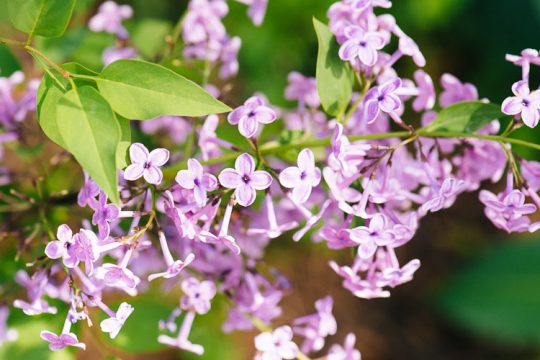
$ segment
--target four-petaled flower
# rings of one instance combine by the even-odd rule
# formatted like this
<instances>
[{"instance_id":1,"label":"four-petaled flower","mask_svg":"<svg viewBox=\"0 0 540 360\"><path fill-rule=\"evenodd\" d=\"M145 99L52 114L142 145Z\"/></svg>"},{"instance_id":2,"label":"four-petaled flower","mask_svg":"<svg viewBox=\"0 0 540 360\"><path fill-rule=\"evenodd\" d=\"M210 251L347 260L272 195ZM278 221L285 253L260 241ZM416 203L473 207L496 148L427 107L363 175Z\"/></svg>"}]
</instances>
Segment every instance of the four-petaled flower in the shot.
<instances>
[{"instance_id":1,"label":"four-petaled flower","mask_svg":"<svg viewBox=\"0 0 540 360\"><path fill-rule=\"evenodd\" d=\"M201 164L195 159L188 159L187 166L188 164L188 170L180 170L176 177L176 182L182 187L189 190L193 190L194 197L198 205L202 207L206 205L207 199L207 191L211 191L216 189L218 185L216 177L214 175L205 173Z\"/></svg>"},{"instance_id":2,"label":"four-petaled flower","mask_svg":"<svg viewBox=\"0 0 540 360\"><path fill-rule=\"evenodd\" d=\"M394 237L389 227L388 221L386 216L382 214L375 214L369 221L369 226L360 226L355 228L350 231L350 236L351 240L359 244L358 255L362 258L367 259L372 257L375 253L378 246L385 246L391 244L394 238Z\"/></svg>"},{"instance_id":3,"label":"four-petaled flower","mask_svg":"<svg viewBox=\"0 0 540 360\"><path fill-rule=\"evenodd\" d=\"M80 342L75 334L71 333L64 333L57 335L49 331L44 330L40 333L40 337L45 341L49 342L49 349L54 351L56 350L60 350L68 346L72 346L77 347L82 349L86 349L86 345Z\"/></svg>"},{"instance_id":4,"label":"four-petaled flower","mask_svg":"<svg viewBox=\"0 0 540 360\"><path fill-rule=\"evenodd\" d=\"M113 339L116 337L127 319L135 309L129 304L124 302L120 304L119 308L114 317L111 317L102 321L100 324L101 330L104 332L109 333L110 338Z\"/></svg>"},{"instance_id":5,"label":"four-petaled flower","mask_svg":"<svg viewBox=\"0 0 540 360\"><path fill-rule=\"evenodd\" d=\"M140 143L133 143L130 147L129 151L132 164L127 167L124 172L124 178L129 181L133 181L143 177L149 184L159 185L162 180L163 174L160 168L162 166L169 160L169 151L162 148L158 148L149 153L146 147Z\"/></svg>"},{"instance_id":6,"label":"four-petaled flower","mask_svg":"<svg viewBox=\"0 0 540 360\"><path fill-rule=\"evenodd\" d=\"M288 326L282 326L277 328L272 332L263 332L255 337L255 347L260 352L255 359L260 360L270 360L293 359L298 355L299 350L297 345L292 341L293 335L292 329Z\"/></svg>"},{"instance_id":7,"label":"four-petaled flower","mask_svg":"<svg viewBox=\"0 0 540 360\"><path fill-rule=\"evenodd\" d=\"M48 243L45 249L45 253L49 258L53 259L57 259L63 257L67 255L67 246L72 242L73 236L72 231L67 224L63 224L58 227L57 234L57 240L52 241Z\"/></svg>"},{"instance_id":8,"label":"four-petaled flower","mask_svg":"<svg viewBox=\"0 0 540 360\"><path fill-rule=\"evenodd\" d=\"M528 127L532 128L536 127L540 119L540 91L536 90L531 92L527 83L523 81L519 81L512 85L512 91L515 96L506 98L503 102L501 108L502 108L502 112L508 115L515 115L520 114L523 121Z\"/></svg>"},{"instance_id":9,"label":"four-petaled flower","mask_svg":"<svg viewBox=\"0 0 540 360\"><path fill-rule=\"evenodd\" d=\"M268 172L259 170L260 171L255 171L255 164L251 155L244 153L237 158L235 162L235 169L229 168L223 170L219 175L219 182L225 187L231 189L235 189L235 197L240 205L246 207L252 205L256 198L256 190L263 190L268 188L272 182L272 177Z\"/></svg>"},{"instance_id":10,"label":"four-petaled flower","mask_svg":"<svg viewBox=\"0 0 540 360\"><path fill-rule=\"evenodd\" d=\"M351 61L357 58L359 59L361 63L367 66L372 66L376 64L378 57L377 51L383 48L385 44L385 38L379 32L367 32L359 26L349 26L344 29L344 34L347 40L342 44L339 50L339 55L341 59Z\"/></svg>"},{"instance_id":11,"label":"four-petaled flower","mask_svg":"<svg viewBox=\"0 0 540 360\"><path fill-rule=\"evenodd\" d=\"M273 122L277 118L276 113L272 109L265 105L264 101L255 95L247 100L243 105L237 108L228 115L228 122L233 125L238 124L239 131L244 137L249 138L253 137L257 132L259 128L259 124L268 124Z\"/></svg>"},{"instance_id":12,"label":"four-petaled flower","mask_svg":"<svg viewBox=\"0 0 540 360\"><path fill-rule=\"evenodd\" d=\"M107 204L107 197L104 192L100 192L99 201L94 201L91 205L95 212L92 219L92 223L95 225L98 225L99 233L99 237L102 239L107 239L110 233L110 227L109 223L118 219L120 213L120 209L116 205L112 204Z\"/></svg>"},{"instance_id":13,"label":"four-petaled flower","mask_svg":"<svg viewBox=\"0 0 540 360\"><path fill-rule=\"evenodd\" d=\"M315 161L313 152L309 149L304 149L298 154L297 167L293 166L285 169L279 174L279 181L284 187L293 189L291 194L292 199L300 203L306 202L311 194L312 188L318 186L321 180L321 170L315 166Z\"/></svg>"},{"instance_id":14,"label":"four-petaled flower","mask_svg":"<svg viewBox=\"0 0 540 360\"><path fill-rule=\"evenodd\" d=\"M214 283L210 281L200 281L192 277L182 281L181 288L185 295L181 299L181 306L184 310L193 311L199 314L205 314L210 310L211 306L210 302L216 294L216 288Z\"/></svg>"},{"instance_id":15,"label":"four-petaled flower","mask_svg":"<svg viewBox=\"0 0 540 360\"><path fill-rule=\"evenodd\" d=\"M380 113L382 111L391 115L395 113L401 106L401 99L394 93L402 86L402 82L400 78L396 78L387 81L384 83L371 89L366 95L364 102L364 107L365 117L368 124L372 123L376 120Z\"/></svg>"}]
</instances>

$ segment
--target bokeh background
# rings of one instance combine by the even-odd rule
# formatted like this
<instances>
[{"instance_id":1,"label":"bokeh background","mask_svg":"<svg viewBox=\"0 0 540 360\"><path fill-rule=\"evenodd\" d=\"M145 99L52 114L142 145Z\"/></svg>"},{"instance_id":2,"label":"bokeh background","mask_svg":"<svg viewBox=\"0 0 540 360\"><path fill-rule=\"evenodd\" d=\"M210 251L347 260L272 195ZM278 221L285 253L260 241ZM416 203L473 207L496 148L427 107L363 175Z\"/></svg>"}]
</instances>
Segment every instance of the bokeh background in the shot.
<instances>
[{"instance_id":1,"label":"bokeh background","mask_svg":"<svg viewBox=\"0 0 540 360\"><path fill-rule=\"evenodd\" d=\"M354 332L364 359L540 359L540 243L531 236L508 236L498 231L485 219L476 194L468 194L461 197L453 208L429 216L422 222L419 234L398 254L404 259L419 258L423 263L414 281L393 291L391 298L379 300L356 299L341 287L340 281L327 265L329 258L343 263L350 261L350 254L331 252L322 245L283 243L272 244L267 254L267 261L289 277L295 294L284 299L284 315L279 320L284 323L297 316L313 312L313 301L328 294L334 295L336 316L340 329L337 335L328 339L329 343L341 342L347 332ZM520 69L503 60L506 53L518 53L525 47L540 48L540 0L396 0L389 12L394 14L403 30L416 40L428 60L426 70L436 80L446 71L476 85L481 96L500 103L509 94L511 84L520 78ZM232 95L239 101L258 91L266 94L273 104L291 106L282 98L287 76L291 70L314 76L317 46L311 20L312 15L326 22L326 11L333 0L270 0L264 25L255 29L245 14L245 6L230 1L230 12L225 20L229 33L242 37L243 45L240 54L240 74L234 84ZM157 320L166 316L179 295L156 287L133 304L137 310L115 342L110 342L93 330L83 330L83 340L90 346L88 351L76 354L70 351L50 353L37 335L41 329L61 326L49 315L30 320L13 310L9 322L19 330L20 340L0 348L0 359L195 359L191 355L166 349L156 344ZM99 1L79 0L73 27L62 39L38 40L37 46L58 61L70 59L99 69L102 50L114 41L109 35L87 33L82 26L99 5ZM202 358L212 360L249 360L253 354L253 333L222 334L218 328L225 315L225 305L217 302L211 313L196 320L192 337L194 341L205 345L207 352ZM153 53L152 40L168 33L187 5L185 0L133 0L120 2L133 5L135 17L128 25L135 39L150 44L146 51ZM0 284L7 283L16 269L24 267L24 261L14 262L13 242L4 239L0 244ZM9 71L10 53L0 46L0 58L4 72ZM409 60L399 61L398 70L407 76L415 70ZM61 188L74 178L57 176L51 186ZM539 142L540 131L527 131L518 135ZM532 69L532 87L540 84L539 69ZM17 36L5 24L0 26L2 36ZM520 149L520 153L530 159L538 158L540 154ZM0 22L6 15L4 0L0 0ZM21 55L27 72L33 72L25 55Z\"/></svg>"}]
</instances>

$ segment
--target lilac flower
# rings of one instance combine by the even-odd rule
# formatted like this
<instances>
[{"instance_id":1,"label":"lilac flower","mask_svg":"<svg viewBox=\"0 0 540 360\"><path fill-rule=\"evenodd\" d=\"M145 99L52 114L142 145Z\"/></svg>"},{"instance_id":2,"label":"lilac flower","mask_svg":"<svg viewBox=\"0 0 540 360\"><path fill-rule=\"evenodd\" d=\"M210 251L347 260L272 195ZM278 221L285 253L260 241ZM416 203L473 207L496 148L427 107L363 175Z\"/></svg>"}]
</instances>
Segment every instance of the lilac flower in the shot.
<instances>
[{"instance_id":1,"label":"lilac flower","mask_svg":"<svg viewBox=\"0 0 540 360\"><path fill-rule=\"evenodd\" d=\"M339 55L341 59L348 61L352 61L358 58L363 65L372 66L376 64L378 55L377 51L383 48L385 44L385 39L379 32L368 32L358 26L349 26L344 29L344 34L346 41L341 46L339 50Z\"/></svg>"},{"instance_id":2,"label":"lilac flower","mask_svg":"<svg viewBox=\"0 0 540 360\"><path fill-rule=\"evenodd\" d=\"M292 199L296 202L303 203L307 201L312 191L312 188L318 186L321 180L321 170L315 166L315 161L313 152L309 149L304 149L299 153L297 162L298 166L289 167L283 170L279 175L279 181L284 187L292 189Z\"/></svg>"},{"instance_id":3,"label":"lilac flower","mask_svg":"<svg viewBox=\"0 0 540 360\"><path fill-rule=\"evenodd\" d=\"M226 79L230 78L234 76L238 73L239 67L238 57L238 53L241 47L241 39L238 37L233 37L226 40L223 46L221 55L220 59L222 63L222 65L220 69L219 76L222 79Z\"/></svg>"},{"instance_id":4,"label":"lilac flower","mask_svg":"<svg viewBox=\"0 0 540 360\"><path fill-rule=\"evenodd\" d=\"M160 243L167 267L167 270L164 272L148 275L148 281L152 281L157 278L162 277L166 279L172 278L176 276L185 268L192 263L195 258L195 254L191 253L186 257L184 261L178 260L174 260L168 246L164 233L160 231L159 234Z\"/></svg>"},{"instance_id":5,"label":"lilac flower","mask_svg":"<svg viewBox=\"0 0 540 360\"><path fill-rule=\"evenodd\" d=\"M524 49L519 56L515 55L506 54L506 60L511 62L515 65L522 67L522 81L529 83L530 64L540 65L540 59L539 52L534 49Z\"/></svg>"},{"instance_id":6,"label":"lilac flower","mask_svg":"<svg viewBox=\"0 0 540 360\"><path fill-rule=\"evenodd\" d=\"M143 177L148 183L158 185L161 183L163 175L161 170L159 167L163 166L169 159L169 151L162 148L155 149L149 153L146 147L140 143L135 143L130 146L129 152L132 164L127 167L124 172L124 178L129 181L133 181Z\"/></svg>"},{"instance_id":7,"label":"lilac flower","mask_svg":"<svg viewBox=\"0 0 540 360\"><path fill-rule=\"evenodd\" d=\"M417 44L408 36L401 36L399 42L399 49L404 55L411 56L416 65L420 67L424 67L426 65L426 61L423 55L420 51Z\"/></svg>"},{"instance_id":8,"label":"lilac flower","mask_svg":"<svg viewBox=\"0 0 540 360\"><path fill-rule=\"evenodd\" d=\"M85 262L85 269L87 274L93 274L94 263L98 258L100 254L97 237L91 230L81 229L79 233L74 236L71 246L67 249L67 254L64 258L64 263L67 267L72 268L76 267L81 262Z\"/></svg>"},{"instance_id":9,"label":"lilac flower","mask_svg":"<svg viewBox=\"0 0 540 360\"><path fill-rule=\"evenodd\" d=\"M346 337L343 347L337 344L332 345L327 356L327 360L361 360L361 355L359 351L355 349L356 336L350 332Z\"/></svg>"},{"instance_id":10,"label":"lilac flower","mask_svg":"<svg viewBox=\"0 0 540 360\"><path fill-rule=\"evenodd\" d=\"M135 309L129 304L125 302L122 302L119 307L118 311L114 315L109 318L104 320L100 323L100 327L103 332L109 333L110 338L115 339L127 319Z\"/></svg>"},{"instance_id":11,"label":"lilac flower","mask_svg":"<svg viewBox=\"0 0 540 360\"><path fill-rule=\"evenodd\" d=\"M275 212L273 200L271 194L268 192L265 197L266 211L269 225L269 229L261 228L251 228L246 231L247 235L265 235L271 239L279 237L283 233L292 229L298 226L298 222L293 221L278 225Z\"/></svg>"},{"instance_id":12,"label":"lilac flower","mask_svg":"<svg viewBox=\"0 0 540 360\"><path fill-rule=\"evenodd\" d=\"M37 299L31 302L28 302L18 299L13 302L13 306L22 310L26 315L31 316L39 315L44 313L55 314L57 313L57 307L50 306L48 302L42 299Z\"/></svg>"},{"instance_id":13,"label":"lilac flower","mask_svg":"<svg viewBox=\"0 0 540 360\"><path fill-rule=\"evenodd\" d=\"M469 83L463 83L458 79L454 76L450 74L443 74L440 81L444 91L440 95L439 102L442 108L447 107L455 103L470 100L477 100L479 95L475 86Z\"/></svg>"},{"instance_id":14,"label":"lilac flower","mask_svg":"<svg viewBox=\"0 0 540 360\"><path fill-rule=\"evenodd\" d=\"M188 164L188 170L183 170L179 171L176 177L176 182L182 187L189 190L193 190L195 199L198 205L202 207L206 205L207 199L207 191L213 191L219 186L216 178L214 175L205 173L201 164L195 159L188 159L187 166Z\"/></svg>"},{"instance_id":15,"label":"lilac flower","mask_svg":"<svg viewBox=\"0 0 540 360\"><path fill-rule=\"evenodd\" d=\"M123 266L115 265L117 264L106 263L96 269L95 274L95 278L101 280L106 286L111 287L118 288L123 290L127 293L132 296L136 296L136 287L140 284L140 279L132 271Z\"/></svg>"},{"instance_id":16,"label":"lilac flower","mask_svg":"<svg viewBox=\"0 0 540 360\"><path fill-rule=\"evenodd\" d=\"M350 233L349 229L343 228L339 228L337 229L329 226L325 226L320 229L319 235L328 242L326 243L330 249L342 249L356 246L358 244L351 240Z\"/></svg>"},{"instance_id":17,"label":"lilac flower","mask_svg":"<svg viewBox=\"0 0 540 360\"><path fill-rule=\"evenodd\" d=\"M381 281L385 286L395 287L401 284L411 281L415 272L419 269L420 265L420 260L414 259L409 262L402 267L389 267L383 270L383 273Z\"/></svg>"},{"instance_id":18,"label":"lilac flower","mask_svg":"<svg viewBox=\"0 0 540 360\"><path fill-rule=\"evenodd\" d=\"M95 199L98 195L100 191L99 186L95 182L95 181L91 179L86 171L84 173L85 178L85 182L82 187L78 195L77 202L80 207L84 207L91 204L97 200Z\"/></svg>"},{"instance_id":19,"label":"lilac flower","mask_svg":"<svg viewBox=\"0 0 540 360\"><path fill-rule=\"evenodd\" d=\"M336 321L332 313L333 304L333 300L331 296L327 296L327 297L320 299L315 302L317 313L301 317L294 320L294 333L302 336L306 339L301 346L301 350L306 353L315 352L321 350L324 346L326 337L333 335L337 332L337 326Z\"/></svg>"},{"instance_id":20,"label":"lilac flower","mask_svg":"<svg viewBox=\"0 0 540 360\"><path fill-rule=\"evenodd\" d=\"M181 327L177 337L173 338L165 335L160 335L158 338L158 342L194 353L200 356L204 354L204 350L203 346L196 344L191 343L188 339L189 334L195 317L195 312L189 311L185 316Z\"/></svg>"},{"instance_id":21,"label":"lilac flower","mask_svg":"<svg viewBox=\"0 0 540 360\"><path fill-rule=\"evenodd\" d=\"M233 202L231 200L226 208L219 233L217 236L208 231L200 231L199 236L202 242L216 244L220 244L230 249L235 254L240 254L241 250L233 236L228 235L228 229L231 218L233 206Z\"/></svg>"},{"instance_id":22,"label":"lilac flower","mask_svg":"<svg viewBox=\"0 0 540 360\"><path fill-rule=\"evenodd\" d=\"M270 360L291 359L295 359L299 351L297 346L293 341L293 330L288 326L282 326L277 328L272 332L263 332L255 337L255 347L259 352L255 359L260 360Z\"/></svg>"},{"instance_id":23,"label":"lilac flower","mask_svg":"<svg viewBox=\"0 0 540 360\"><path fill-rule=\"evenodd\" d=\"M128 5L119 5L112 1L105 1L99 8L99 12L91 18L88 25L90 29L95 32L105 31L106 32L115 34L122 39L127 39L128 35L127 31L122 25L122 21L131 18L133 14L132 8Z\"/></svg>"},{"instance_id":24,"label":"lilac flower","mask_svg":"<svg viewBox=\"0 0 540 360\"><path fill-rule=\"evenodd\" d=\"M414 110L418 112L425 110L431 110L434 106L436 97L433 82L431 78L427 73L422 70L418 70L414 72L414 76L418 89L418 94L412 105Z\"/></svg>"},{"instance_id":25,"label":"lilac flower","mask_svg":"<svg viewBox=\"0 0 540 360\"><path fill-rule=\"evenodd\" d=\"M401 106L401 101L395 93L402 85L401 79L395 78L369 90L364 100L365 117L368 124L373 123L378 117L381 111L382 111L391 115L396 113L396 112Z\"/></svg>"},{"instance_id":26,"label":"lilac flower","mask_svg":"<svg viewBox=\"0 0 540 360\"><path fill-rule=\"evenodd\" d=\"M389 226L389 222L386 216L382 214L375 214L369 221L369 226L360 226L355 228L350 231L350 236L351 240L359 244L358 254L361 258L368 259L374 255L377 249L377 246L385 246L391 244L394 238L393 234Z\"/></svg>"},{"instance_id":27,"label":"lilac flower","mask_svg":"<svg viewBox=\"0 0 540 360\"><path fill-rule=\"evenodd\" d=\"M260 170L259 171L255 170L255 164L251 155L244 153L237 158L235 162L235 169L229 168L222 170L219 176L219 182L225 187L231 189L235 189L235 197L240 205L246 207L252 205L256 198L256 190L263 190L269 188L272 182L272 178L268 172Z\"/></svg>"},{"instance_id":28,"label":"lilac flower","mask_svg":"<svg viewBox=\"0 0 540 360\"><path fill-rule=\"evenodd\" d=\"M499 213L508 219L519 217L534 213L536 210L536 206L532 204L525 204L525 196L520 190L513 190L500 198L485 190L481 190L480 197L481 201L489 208Z\"/></svg>"},{"instance_id":29,"label":"lilac flower","mask_svg":"<svg viewBox=\"0 0 540 360\"><path fill-rule=\"evenodd\" d=\"M521 160L521 172L529 187L531 189L534 191L540 190L540 162L535 161L531 161Z\"/></svg>"},{"instance_id":30,"label":"lilac flower","mask_svg":"<svg viewBox=\"0 0 540 360\"><path fill-rule=\"evenodd\" d=\"M245 137L248 138L255 136L259 128L259 124L268 124L273 122L277 117L275 112L270 107L266 106L263 100L259 96L254 96L250 98L241 106L232 111L228 116L228 122L233 125L238 125L239 132Z\"/></svg>"},{"instance_id":31,"label":"lilac flower","mask_svg":"<svg viewBox=\"0 0 540 360\"><path fill-rule=\"evenodd\" d=\"M518 81L512 85L512 91L515 96L506 98L503 102L501 108L503 113L510 115L516 115L520 114L523 121L528 127L532 128L536 127L540 119L540 91L536 90L531 92L527 83L523 81Z\"/></svg>"},{"instance_id":32,"label":"lilac flower","mask_svg":"<svg viewBox=\"0 0 540 360\"><path fill-rule=\"evenodd\" d=\"M80 348L84 350L86 349L86 345L80 342L75 334L71 333L64 333L57 335L49 331L45 330L40 333L40 337L45 341L49 342L49 349L53 351L60 350L68 346L72 346Z\"/></svg>"},{"instance_id":33,"label":"lilac flower","mask_svg":"<svg viewBox=\"0 0 540 360\"><path fill-rule=\"evenodd\" d=\"M132 59L136 58L138 54L136 49L129 47L120 47L114 46L105 49L102 56L102 60L104 65L106 66L110 64L119 60L128 59Z\"/></svg>"},{"instance_id":34,"label":"lilac flower","mask_svg":"<svg viewBox=\"0 0 540 360\"><path fill-rule=\"evenodd\" d=\"M73 235L72 231L67 224L63 224L58 227L57 234L57 240L52 241L48 243L45 249L45 254L52 259L56 259L67 256L67 249L68 245L72 243Z\"/></svg>"},{"instance_id":35,"label":"lilac flower","mask_svg":"<svg viewBox=\"0 0 540 360\"><path fill-rule=\"evenodd\" d=\"M285 90L285 99L290 100L297 100L299 104L299 108L302 108L306 105L315 108L320 106L320 99L319 97L315 78L310 77L306 77L297 72L291 72L288 76L288 85Z\"/></svg>"},{"instance_id":36,"label":"lilac flower","mask_svg":"<svg viewBox=\"0 0 540 360\"><path fill-rule=\"evenodd\" d=\"M268 0L235 0L241 3L245 4L249 6L248 14L252 21L255 26L260 26L263 21L265 16L268 3Z\"/></svg>"},{"instance_id":37,"label":"lilac flower","mask_svg":"<svg viewBox=\"0 0 540 360\"><path fill-rule=\"evenodd\" d=\"M102 239L107 239L110 233L110 223L118 219L120 214L120 209L116 205L112 204L107 204L107 196L104 192L100 192L99 201L94 202L91 206L95 212L92 219L92 223L95 225L98 225L99 233L99 237Z\"/></svg>"},{"instance_id":38,"label":"lilac flower","mask_svg":"<svg viewBox=\"0 0 540 360\"><path fill-rule=\"evenodd\" d=\"M455 202L456 196L464 190L466 185L465 181L452 178L448 178L444 180L441 186L436 185L437 189L435 194L432 198L422 205L421 209L421 213L425 214L428 212L435 212L440 210L444 208L448 208Z\"/></svg>"},{"instance_id":39,"label":"lilac flower","mask_svg":"<svg viewBox=\"0 0 540 360\"><path fill-rule=\"evenodd\" d=\"M199 314L205 314L210 310L211 306L210 302L216 294L216 288L214 283L210 281L200 281L192 277L190 277L182 282L181 287L184 295L181 299L181 307L186 310L193 311Z\"/></svg>"}]
</instances>

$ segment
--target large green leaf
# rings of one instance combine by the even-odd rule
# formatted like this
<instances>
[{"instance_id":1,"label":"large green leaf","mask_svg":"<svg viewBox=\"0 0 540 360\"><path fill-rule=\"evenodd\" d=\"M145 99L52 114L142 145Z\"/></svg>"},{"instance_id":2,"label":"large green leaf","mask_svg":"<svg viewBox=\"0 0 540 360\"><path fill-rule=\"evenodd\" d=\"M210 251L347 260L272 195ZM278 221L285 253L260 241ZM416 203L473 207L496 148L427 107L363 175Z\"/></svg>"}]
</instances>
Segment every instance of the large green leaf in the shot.
<instances>
[{"instance_id":1,"label":"large green leaf","mask_svg":"<svg viewBox=\"0 0 540 360\"><path fill-rule=\"evenodd\" d=\"M120 60L109 65L100 75L97 79L100 92L106 98L117 113L129 119L142 120L154 118L162 115L199 116L230 111L229 107L214 98L198 85L168 69L158 65L138 60Z\"/></svg>"},{"instance_id":2,"label":"large green leaf","mask_svg":"<svg viewBox=\"0 0 540 360\"><path fill-rule=\"evenodd\" d=\"M330 29L324 24L315 18L312 19L317 36L319 45L317 61L316 78L318 92L323 107L326 112L334 117L344 113L350 101L354 84L354 74L348 63L340 59L338 53L339 47Z\"/></svg>"},{"instance_id":3,"label":"large green leaf","mask_svg":"<svg viewBox=\"0 0 540 360\"><path fill-rule=\"evenodd\" d=\"M38 35L46 37L57 37L62 35L65 31L69 23L75 4L75 0L9 0L8 7L11 21L14 27L21 31L25 32L32 35Z\"/></svg>"},{"instance_id":4,"label":"large green leaf","mask_svg":"<svg viewBox=\"0 0 540 360\"><path fill-rule=\"evenodd\" d=\"M463 328L486 337L510 343L540 345L540 242L531 242L515 243L507 244L474 259L451 279L442 290L438 297L438 304L442 314Z\"/></svg>"},{"instance_id":5,"label":"large green leaf","mask_svg":"<svg viewBox=\"0 0 540 360\"><path fill-rule=\"evenodd\" d=\"M131 129L129 120L117 115L117 118L119 122L121 133L120 141L118 144L116 156L116 163L117 169L121 169L125 168L128 164L127 159L128 154L128 150L131 144Z\"/></svg>"},{"instance_id":6,"label":"large green leaf","mask_svg":"<svg viewBox=\"0 0 540 360\"><path fill-rule=\"evenodd\" d=\"M101 96L95 88L88 86L69 90L59 99L57 112L58 122L58 128L67 150L71 152L80 164L106 193L113 203L119 203L117 184L116 154L121 137L121 130L118 120L107 101Z\"/></svg>"},{"instance_id":7,"label":"large green leaf","mask_svg":"<svg viewBox=\"0 0 540 360\"><path fill-rule=\"evenodd\" d=\"M479 101L467 101L454 104L442 110L434 121L422 130L428 132L450 132L473 133L488 124L492 121L506 116L500 111L500 106L492 103L486 103Z\"/></svg>"},{"instance_id":8,"label":"large green leaf","mask_svg":"<svg viewBox=\"0 0 540 360\"><path fill-rule=\"evenodd\" d=\"M38 121L45 134L53 141L61 147L66 148L66 146L59 131L57 121L57 105L59 100L65 92L71 89L69 81L61 76L56 70L51 69L51 73L46 73L43 78L38 89L37 96L37 103ZM61 66L66 70L74 73L92 76L96 74L79 64L75 63L69 63ZM89 85L90 83L83 79L76 79L75 82L78 86Z\"/></svg>"}]
</instances>

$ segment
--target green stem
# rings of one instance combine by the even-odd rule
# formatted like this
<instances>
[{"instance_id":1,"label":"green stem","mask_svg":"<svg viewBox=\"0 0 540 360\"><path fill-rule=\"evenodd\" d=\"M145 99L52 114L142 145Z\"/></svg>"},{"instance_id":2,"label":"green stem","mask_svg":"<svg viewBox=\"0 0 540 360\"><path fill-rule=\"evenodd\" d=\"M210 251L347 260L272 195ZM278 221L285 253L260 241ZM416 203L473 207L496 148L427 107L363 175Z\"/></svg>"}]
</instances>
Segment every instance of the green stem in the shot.
<instances>
[{"instance_id":1,"label":"green stem","mask_svg":"<svg viewBox=\"0 0 540 360\"><path fill-rule=\"evenodd\" d=\"M40 57L42 59L51 67L58 71L64 78L69 79L72 75L67 71L54 62L44 54L40 51L28 45L25 45L24 48L26 51L32 55L36 55Z\"/></svg>"}]
</instances>

